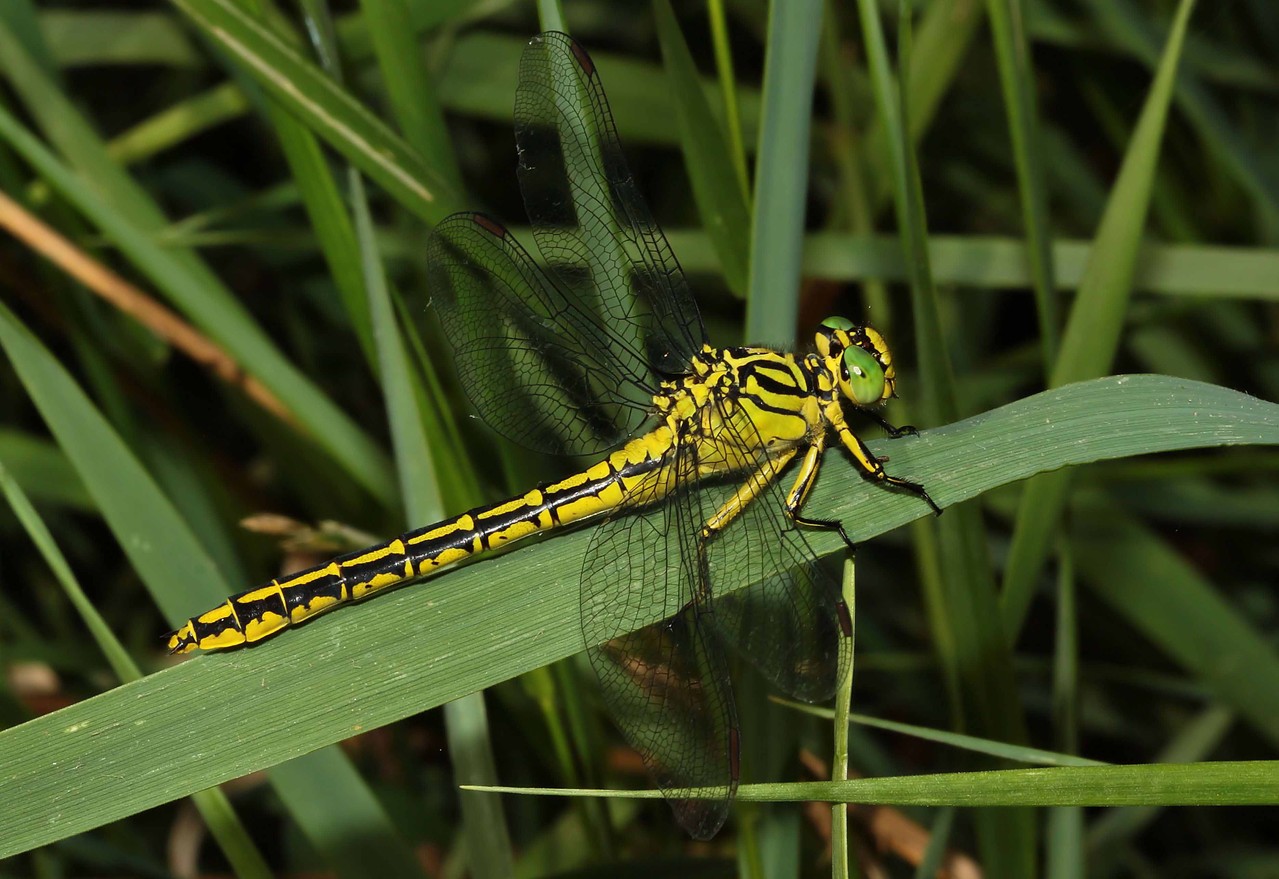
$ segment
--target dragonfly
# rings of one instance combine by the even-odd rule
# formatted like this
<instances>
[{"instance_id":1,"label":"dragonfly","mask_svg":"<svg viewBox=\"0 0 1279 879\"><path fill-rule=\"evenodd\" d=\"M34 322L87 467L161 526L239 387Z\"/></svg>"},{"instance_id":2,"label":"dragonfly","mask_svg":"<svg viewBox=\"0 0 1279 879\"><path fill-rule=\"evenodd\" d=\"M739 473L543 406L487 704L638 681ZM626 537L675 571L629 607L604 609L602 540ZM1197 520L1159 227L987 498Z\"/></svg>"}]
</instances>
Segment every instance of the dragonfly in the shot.
<instances>
[{"instance_id":1,"label":"dragonfly","mask_svg":"<svg viewBox=\"0 0 1279 879\"><path fill-rule=\"evenodd\" d=\"M580 628L607 710L641 757L684 828L699 840L711 838L725 822L740 777L739 736L725 647L732 646L783 692L810 702L830 698L838 671L841 635L851 627L847 609L804 535L810 528L836 531L852 546L841 523L803 515L828 442L834 437L867 480L915 495L937 513L942 512L922 485L890 474L848 424L849 412L862 412L896 438L916 432L887 422L877 408L895 394L895 368L882 334L844 318L828 318L816 329L812 353L710 345L685 275L630 173L598 73L587 52L567 34L547 32L529 41L520 63L515 110L519 181L541 262L535 260L507 228L483 213L455 213L437 226L427 244L428 283L445 336L454 348L458 380L483 419L499 433L533 450L598 459L572 475L247 590L187 622L167 638L171 653L249 645L331 609L428 575L531 536L594 522L580 577Z\"/></svg>"}]
</instances>

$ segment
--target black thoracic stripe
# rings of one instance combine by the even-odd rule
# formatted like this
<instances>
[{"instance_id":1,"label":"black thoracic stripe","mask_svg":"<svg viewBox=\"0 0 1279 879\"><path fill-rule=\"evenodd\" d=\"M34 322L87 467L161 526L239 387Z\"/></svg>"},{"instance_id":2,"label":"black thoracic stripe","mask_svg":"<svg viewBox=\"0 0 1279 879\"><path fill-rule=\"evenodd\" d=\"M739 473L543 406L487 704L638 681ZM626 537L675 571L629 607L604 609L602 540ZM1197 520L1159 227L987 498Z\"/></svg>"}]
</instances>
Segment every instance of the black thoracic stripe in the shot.
<instances>
[{"instance_id":1,"label":"black thoracic stripe","mask_svg":"<svg viewBox=\"0 0 1279 879\"><path fill-rule=\"evenodd\" d=\"M744 385L753 378L760 386L774 393L796 396L804 395L810 390L808 386L811 382L808 377L802 370L798 373L788 365L764 360L747 362L738 368L739 385Z\"/></svg>"},{"instance_id":2,"label":"black thoracic stripe","mask_svg":"<svg viewBox=\"0 0 1279 879\"><path fill-rule=\"evenodd\" d=\"M745 359L738 368L740 372L745 373L773 372L780 375L793 376L794 372L789 364L771 357L750 357Z\"/></svg>"},{"instance_id":3,"label":"black thoracic stripe","mask_svg":"<svg viewBox=\"0 0 1279 879\"><path fill-rule=\"evenodd\" d=\"M770 404L758 395L751 393L742 393L740 399L744 400L749 400L753 406L761 410L784 416L790 416L802 419L803 416L792 407L776 406Z\"/></svg>"},{"instance_id":4,"label":"black thoracic stripe","mask_svg":"<svg viewBox=\"0 0 1279 879\"><path fill-rule=\"evenodd\" d=\"M793 381L783 381L768 375L757 372L753 372L748 378L765 391L781 396L795 397L800 396L802 392L793 380L793 375L789 375ZM748 381L742 384L749 384Z\"/></svg>"}]
</instances>

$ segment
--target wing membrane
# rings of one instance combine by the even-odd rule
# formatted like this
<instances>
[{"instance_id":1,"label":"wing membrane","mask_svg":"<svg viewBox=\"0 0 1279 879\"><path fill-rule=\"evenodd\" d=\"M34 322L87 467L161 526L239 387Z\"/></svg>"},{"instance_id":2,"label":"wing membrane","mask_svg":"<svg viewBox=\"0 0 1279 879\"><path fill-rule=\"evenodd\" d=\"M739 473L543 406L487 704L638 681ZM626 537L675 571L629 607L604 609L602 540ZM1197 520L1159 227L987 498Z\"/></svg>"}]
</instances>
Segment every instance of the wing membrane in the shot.
<instances>
[{"instance_id":1,"label":"wing membrane","mask_svg":"<svg viewBox=\"0 0 1279 879\"><path fill-rule=\"evenodd\" d=\"M583 563L581 610L584 639L607 709L632 747L638 751L681 825L696 839L710 839L724 823L738 777L736 716L727 666L710 616L714 611L696 565L696 542L703 498L695 485L696 463L689 448L673 453L672 475L678 487L673 498L658 490L638 493L596 530ZM712 789L709 795L692 796L694 788ZM657 616L663 620L656 625L642 625Z\"/></svg>"},{"instance_id":2,"label":"wing membrane","mask_svg":"<svg viewBox=\"0 0 1279 879\"><path fill-rule=\"evenodd\" d=\"M716 439L680 440L668 476L674 487L667 493L664 483L634 495L596 531L584 559L581 608L584 638L610 713L644 760L683 825L694 837L707 838L720 828L738 780L737 722L722 645L727 641L782 691L806 701L826 700L833 692L841 660L841 607L835 581L824 571L800 530L784 512L784 492L776 481L743 508L735 521L707 547L705 568L699 557L699 530L736 492L742 474L699 479L699 458L734 460L742 448L762 448L749 422L723 411L717 421ZM715 788L720 796L690 796L692 788ZM731 591L717 592L712 584L745 586ZM656 616L664 619L657 625L644 625Z\"/></svg>"},{"instance_id":3,"label":"wing membrane","mask_svg":"<svg viewBox=\"0 0 1279 879\"><path fill-rule=\"evenodd\" d=\"M570 277L591 295L600 315L615 334L626 341L627 366L635 376L652 372L660 376L680 373L706 340L700 317L684 275L662 231L652 217L628 168L600 80L586 51L565 34L550 32L534 37L522 55L515 111L515 123L521 188L539 250L555 272Z\"/></svg>"},{"instance_id":4,"label":"wing membrane","mask_svg":"<svg viewBox=\"0 0 1279 879\"><path fill-rule=\"evenodd\" d=\"M850 623L837 584L820 562L799 526L784 512L788 470L754 501L744 507L736 520L709 547L710 578L717 584L745 584L740 589L716 592L715 618L721 634L780 691L806 702L820 702L832 697L840 667L843 629ZM729 419L726 413L722 419L744 434L755 431L745 419ZM755 439L755 447L763 448L757 437L737 437L733 442Z\"/></svg>"},{"instance_id":5,"label":"wing membrane","mask_svg":"<svg viewBox=\"0 0 1279 879\"><path fill-rule=\"evenodd\" d=\"M618 356L618 346L603 326L546 275L504 227L480 213L454 214L436 226L427 248L428 279L434 294L433 303L455 353L459 379L469 397L489 425L515 442L539 450L568 455L594 454L611 447L640 428L647 417L653 388L642 382Z\"/></svg>"},{"instance_id":6,"label":"wing membrane","mask_svg":"<svg viewBox=\"0 0 1279 879\"><path fill-rule=\"evenodd\" d=\"M456 353L459 379L484 418L499 432L532 448L569 454L597 453L639 430L652 414L653 396L662 379L686 373L690 358L705 345L704 329L680 267L631 178L596 71L585 51L562 33L535 37L522 57L515 114L521 188L545 268L539 266L503 226L480 214L455 214L436 227L426 258L438 313ZM584 639L609 711L647 765L684 827L696 838L709 838L722 826L738 782L737 720L722 644L730 641L780 689L805 700L825 699L833 688L839 661L840 607L833 580L823 571L802 534L785 514L781 489L770 484L703 553L699 530L734 493L742 474L701 479L710 461L740 461L744 450L765 448L733 401L711 401L716 430L694 431L690 420L653 485L633 493L596 531L587 550L581 582L581 615ZM714 597L712 582L745 587Z\"/></svg>"}]
</instances>

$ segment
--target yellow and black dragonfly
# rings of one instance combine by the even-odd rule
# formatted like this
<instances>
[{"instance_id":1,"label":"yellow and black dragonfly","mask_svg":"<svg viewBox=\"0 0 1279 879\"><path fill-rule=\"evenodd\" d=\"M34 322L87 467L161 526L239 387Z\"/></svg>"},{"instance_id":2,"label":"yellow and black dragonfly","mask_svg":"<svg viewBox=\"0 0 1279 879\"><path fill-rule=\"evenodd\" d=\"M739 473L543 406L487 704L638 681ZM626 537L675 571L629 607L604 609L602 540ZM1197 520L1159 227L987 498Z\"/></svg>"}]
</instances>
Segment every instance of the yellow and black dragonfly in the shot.
<instances>
[{"instance_id":1,"label":"yellow and black dragonfly","mask_svg":"<svg viewBox=\"0 0 1279 879\"><path fill-rule=\"evenodd\" d=\"M435 229L426 254L434 307L455 350L458 375L473 404L493 429L530 448L573 456L611 454L572 476L249 590L190 620L168 638L171 651L214 650L255 642L323 612L532 535L596 520L580 579L582 632L608 708L631 745L637 748L682 825L696 838L709 838L722 826L738 781L738 728L723 645L732 645L782 691L810 702L831 696L848 612L804 536L804 528L843 530L838 522L805 518L801 512L831 436L848 452L867 479L915 494L940 513L923 486L888 474L846 422L847 409L860 410L897 437L912 430L893 428L873 409L893 395L895 373L888 347L876 330L834 317L818 327L814 352L802 355L758 347L712 348L682 270L628 170L599 77L586 51L564 33L545 33L531 40L521 60L515 113L520 185L542 261L539 265L502 225L480 213L453 214ZM793 463L785 487L778 477Z\"/></svg>"}]
</instances>

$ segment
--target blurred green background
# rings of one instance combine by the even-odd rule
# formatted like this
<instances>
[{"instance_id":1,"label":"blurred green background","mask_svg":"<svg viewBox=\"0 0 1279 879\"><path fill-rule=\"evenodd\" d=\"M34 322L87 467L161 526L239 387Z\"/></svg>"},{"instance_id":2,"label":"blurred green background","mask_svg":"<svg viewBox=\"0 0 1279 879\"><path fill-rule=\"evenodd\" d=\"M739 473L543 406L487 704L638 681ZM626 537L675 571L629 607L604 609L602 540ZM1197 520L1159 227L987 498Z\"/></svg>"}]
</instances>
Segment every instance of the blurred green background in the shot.
<instances>
[{"instance_id":1,"label":"blurred green background","mask_svg":"<svg viewBox=\"0 0 1279 879\"><path fill-rule=\"evenodd\" d=\"M886 446L895 472L920 478L947 507L997 486L938 520L890 531L921 512L860 485L845 463L828 461L815 503L838 509L859 540L855 712L1055 752L974 757L966 743L853 725L849 764L857 775L893 777L1085 758L1135 764L1270 760L1279 742L1276 421L1279 272L1279 7L1265 0L1191 4L1160 0L953 0L801 2L482 2L185 0L83 4L10 0L0 7L0 426L0 716L1 875L548 875L809 876L831 872L829 809L744 803L711 844L689 844L660 802L458 795L458 780L555 787L647 787L647 778L598 707L590 668L572 654L582 535L554 540L333 616L249 651L204 659L112 689L168 665L160 634L227 595L295 566L522 489L573 466L512 448L471 418L430 312L421 254L431 224L454 210L485 209L518 230L527 223L516 182L511 116L520 49L537 30L565 27L593 53L636 178L690 278L715 342L802 345L828 313L869 321L889 335L901 375L890 419L932 429L1022 400L1016 444L998 446L1016 424L973 419L929 447ZM853 807L839 875L927 875L950 848L949 875L1044 876L1277 876L1273 819L1279 776L1260 762L1213 794L1150 765L1138 795L1193 805L1095 810ZM740 681L746 781L829 778L830 731ZM1119 382L1054 410L1040 390L1122 372L1173 377L1121 398ZM238 525L260 511L328 525L280 539ZM1111 783L1079 781L1082 802L1120 802ZM1073 456L1056 420L1087 422ZM240 775L220 794L161 804ZM1270 810L1213 807L1220 802L1271 802ZM957 779L950 802L975 790Z\"/></svg>"}]
</instances>

